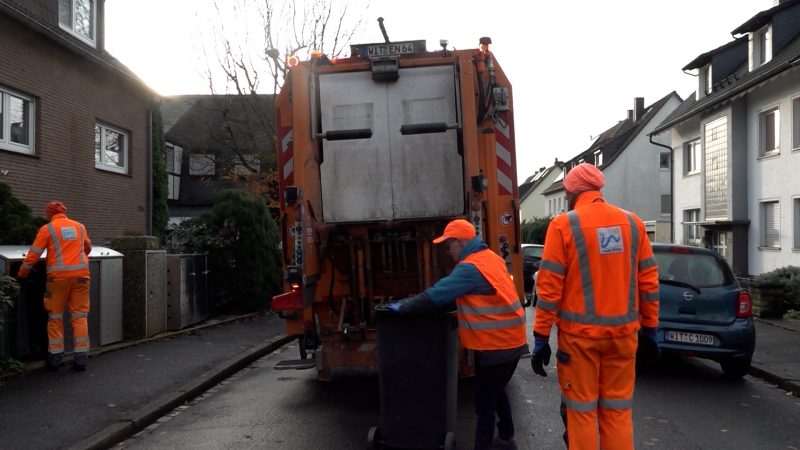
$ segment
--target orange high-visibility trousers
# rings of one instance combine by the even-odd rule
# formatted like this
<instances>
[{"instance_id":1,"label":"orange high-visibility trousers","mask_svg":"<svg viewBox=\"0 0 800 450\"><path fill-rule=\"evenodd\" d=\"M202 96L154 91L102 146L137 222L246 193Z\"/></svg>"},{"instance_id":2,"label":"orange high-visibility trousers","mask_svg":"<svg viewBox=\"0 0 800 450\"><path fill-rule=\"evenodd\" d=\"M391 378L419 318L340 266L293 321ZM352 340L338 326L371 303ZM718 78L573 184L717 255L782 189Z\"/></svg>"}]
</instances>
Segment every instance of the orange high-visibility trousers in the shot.
<instances>
[{"instance_id":1,"label":"orange high-visibility trousers","mask_svg":"<svg viewBox=\"0 0 800 450\"><path fill-rule=\"evenodd\" d=\"M88 352L90 347L88 328L88 314L90 309L89 288L89 278L71 278L73 279L53 280L47 280L44 302L44 307L48 314L48 354L64 353L64 340L63 317L65 306L67 306L70 313L74 342L74 353Z\"/></svg>"},{"instance_id":2,"label":"orange high-visibility trousers","mask_svg":"<svg viewBox=\"0 0 800 450\"><path fill-rule=\"evenodd\" d=\"M636 333L621 337L602 339L589 339L560 332L558 336L557 367L559 381L562 391L562 401L566 407L566 424L569 449L596 449L623 450L633 449L632 405L635 379L635 361L638 338Z\"/></svg>"}]
</instances>

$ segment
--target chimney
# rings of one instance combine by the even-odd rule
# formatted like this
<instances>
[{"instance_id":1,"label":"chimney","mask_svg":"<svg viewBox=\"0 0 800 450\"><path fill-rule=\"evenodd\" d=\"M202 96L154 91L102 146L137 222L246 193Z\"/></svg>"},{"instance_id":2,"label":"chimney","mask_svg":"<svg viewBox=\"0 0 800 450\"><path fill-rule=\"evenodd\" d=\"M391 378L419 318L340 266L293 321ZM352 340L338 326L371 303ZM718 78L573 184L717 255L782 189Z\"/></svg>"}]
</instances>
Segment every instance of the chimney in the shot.
<instances>
[{"instance_id":1,"label":"chimney","mask_svg":"<svg viewBox=\"0 0 800 450\"><path fill-rule=\"evenodd\" d=\"M644 97L634 97L633 121L636 122L640 120L644 114Z\"/></svg>"},{"instance_id":2,"label":"chimney","mask_svg":"<svg viewBox=\"0 0 800 450\"><path fill-rule=\"evenodd\" d=\"M633 110L627 110L627 119L629 120L633 120Z\"/></svg>"}]
</instances>

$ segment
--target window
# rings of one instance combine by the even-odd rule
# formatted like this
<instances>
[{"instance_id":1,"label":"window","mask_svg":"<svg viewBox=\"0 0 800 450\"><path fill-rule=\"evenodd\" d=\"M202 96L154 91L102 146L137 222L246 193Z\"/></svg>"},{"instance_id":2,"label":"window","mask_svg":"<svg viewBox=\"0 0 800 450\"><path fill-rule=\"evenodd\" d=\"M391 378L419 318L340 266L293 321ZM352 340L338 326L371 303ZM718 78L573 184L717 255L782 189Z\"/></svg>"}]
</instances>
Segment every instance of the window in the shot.
<instances>
[{"instance_id":1,"label":"window","mask_svg":"<svg viewBox=\"0 0 800 450\"><path fill-rule=\"evenodd\" d=\"M696 209L683 210L683 245L702 246L702 241L698 223L700 220L700 208Z\"/></svg>"},{"instance_id":2,"label":"window","mask_svg":"<svg viewBox=\"0 0 800 450\"><path fill-rule=\"evenodd\" d=\"M192 176L211 176L215 175L215 159L214 155L204 154L193 154L189 156L189 174Z\"/></svg>"},{"instance_id":3,"label":"window","mask_svg":"<svg viewBox=\"0 0 800 450\"><path fill-rule=\"evenodd\" d=\"M34 154L33 138L34 126L33 128L34 108L34 102L32 98L6 90L0 89L0 148L3 149L21 153L30 154Z\"/></svg>"},{"instance_id":4,"label":"window","mask_svg":"<svg viewBox=\"0 0 800 450\"><path fill-rule=\"evenodd\" d=\"M600 166L603 164L603 155L602 151L598 151L594 153L595 166L599 167Z\"/></svg>"},{"instance_id":5,"label":"window","mask_svg":"<svg viewBox=\"0 0 800 450\"><path fill-rule=\"evenodd\" d=\"M238 176L247 176L260 171L260 157L253 155L241 155L236 158L236 162L234 168L234 174Z\"/></svg>"},{"instance_id":6,"label":"window","mask_svg":"<svg viewBox=\"0 0 800 450\"><path fill-rule=\"evenodd\" d=\"M779 136L780 112L777 107L759 114L759 156L767 156L779 153Z\"/></svg>"},{"instance_id":7,"label":"window","mask_svg":"<svg viewBox=\"0 0 800 450\"><path fill-rule=\"evenodd\" d=\"M760 234L761 240L760 244L762 248L780 248L780 205L778 201L768 201L760 203L760 221L761 229Z\"/></svg>"},{"instance_id":8,"label":"window","mask_svg":"<svg viewBox=\"0 0 800 450\"><path fill-rule=\"evenodd\" d=\"M750 53L749 70L751 71L770 61L772 57L772 29L771 25L768 25L755 32L750 33L749 40L749 49Z\"/></svg>"},{"instance_id":9,"label":"window","mask_svg":"<svg viewBox=\"0 0 800 450\"><path fill-rule=\"evenodd\" d=\"M165 143L166 168L168 187L168 200L179 200L180 186L182 163L182 148L171 143Z\"/></svg>"},{"instance_id":10,"label":"window","mask_svg":"<svg viewBox=\"0 0 800 450\"><path fill-rule=\"evenodd\" d=\"M793 218L794 232L793 249L800 250L800 198L793 198Z\"/></svg>"},{"instance_id":11,"label":"window","mask_svg":"<svg viewBox=\"0 0 800 450\"><path fill-rule=\"evenodd\" d=\"M85 42L93 46L95 45L96 25L96 0L59 0L59 23L61 27Z\"/></svg>"},{"instance_id":12,"label":"window","mask_svg":"<svg viewBox=\"0 0 800 450\"><path fill-rule=\"evenodd\" d=\"M792 103L793 107L792 119L793 123L793 149L800 150L800 97L793 99Z\"/></svg>"},{"instance_id":13,"label":"window","mask_svg":"<svg viewBox=\"0 0 800 450\"><path fill-rule=\"evenodd\" d=\"M660 169L669 169L670 167L670 155L672 155L668 152L661 152L660 155Z\"/></svg>"},{"instance_id":14,"label":"window","mask_svg":"<svg viewBox=\"0 0 800 450\"><path fill-rule=\"evenodd\" d=\"M666 215L671 214L672 204L672 196L669 194L662 194L661 197L661 214Z\"/></svg>"},{"instance_id":15,"label":"window","mask_svg":"<svg viewBox=\"0 0 800 450\"><path fill-rule=\"evenodd\" d=\"M128 137L126 132L104 124L95 124L95 166L100 169L122 173L127 173L128 143Z\"/></svg>"},{"instance_id":16,"label":"window","mask_svg":"<svg viewBox=\"0 0 800 450\"><path fill-rule=\"evenodd\" d=\"M690 175L700 173L702 162L702 147L699 139L689 142L684 145L684 167L685 165L684 175Z\"/></svg>"},{"instance_id":17,"label":"window","mask_svg":"<svg viewBox=\"0 0 800 450\"><path fill-rule=\"evenodd\" d=\"M730 194L728 187L728 166L728 147L727 116L722 116L706 124L704 128L703 170L705 175L704 194L705 204L703 208L706 220L714 218L719 219L728 219L728 207Z\"/></svg>"}]
</instances>

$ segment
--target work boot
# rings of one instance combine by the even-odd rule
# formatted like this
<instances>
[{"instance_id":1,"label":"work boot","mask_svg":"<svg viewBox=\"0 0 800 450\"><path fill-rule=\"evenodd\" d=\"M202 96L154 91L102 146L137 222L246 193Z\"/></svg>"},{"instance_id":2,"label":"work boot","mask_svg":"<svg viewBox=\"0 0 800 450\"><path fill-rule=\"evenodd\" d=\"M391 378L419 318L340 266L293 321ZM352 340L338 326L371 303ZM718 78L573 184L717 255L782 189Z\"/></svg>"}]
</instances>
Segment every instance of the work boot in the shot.
<instances>
[{"instance_id":1,"label":"work boot","mask_svg":"<svg viewBox=\"0 0 800 450\"><path fill-rule=\"evenodd\" d=\"M516 443L513 437L508 440L504 440L496 436L492 443L492 449L503 450L517 450L518 448Z\"/></svg>"},{"instance_id":2,"label":"work boot","mask_svg":"<svg viewBox=\"0 0 800 450\"><path fill-rule=\"evenodd\" d=\"M76 371L85 371L87 366L88 356L86 352L80 352L74 354L73 363L73 369Z\"/></svg>"},{"instance_id":3,"label":"work boot","mask_svg":"<svg viewBox=\"0 0 800 450\"><path fill-rule=\"evenodd\" d=\"M46 361L46 366L49 371L57 371L62 361L62 354L54 354L48 353Z\"/></svg>"}]
</instances>

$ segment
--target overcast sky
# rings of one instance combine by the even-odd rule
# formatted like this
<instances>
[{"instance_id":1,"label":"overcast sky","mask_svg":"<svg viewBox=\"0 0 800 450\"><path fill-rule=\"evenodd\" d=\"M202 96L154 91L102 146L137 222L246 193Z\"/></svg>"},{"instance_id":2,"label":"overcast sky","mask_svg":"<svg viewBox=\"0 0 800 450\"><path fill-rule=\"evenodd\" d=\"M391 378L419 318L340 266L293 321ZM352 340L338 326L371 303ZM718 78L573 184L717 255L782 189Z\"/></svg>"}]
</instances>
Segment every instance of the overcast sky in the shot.
<instances>
[{"instance_id":1,"label":"overcast sky","mask_svg":"<svg viewBox=\"0 0 800 450\"><path fill-rule=\"evenodd\" d=\"M587 148L595 136L624 118L635 97L644 97L647 106L674 90L684 99L695 90L696 77L682 73L681 68L700 54L732 41L731 31L757 13L773 6L773 0L537 0L533 1L415 0L352 0L346 3L355 16L363 11L364 26L350 43L383 42L376 18L382 17L392 41L426 39L430 50L438 47L439 39L446 39L457 49L476 47L481 36L492 37L492 50L513 85L515 113L518 174L520 183L538 168L552 164L555 158L568 159ZM210 93L205 73L207 65L203 47L208 51L210 31L218 22L230 20L214 9L212 0L106 0L106 48L162 95ZM223 7L227 0L218 0Z\"/></svg>"}]
</instances>

